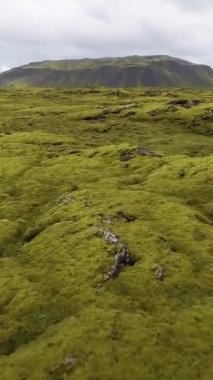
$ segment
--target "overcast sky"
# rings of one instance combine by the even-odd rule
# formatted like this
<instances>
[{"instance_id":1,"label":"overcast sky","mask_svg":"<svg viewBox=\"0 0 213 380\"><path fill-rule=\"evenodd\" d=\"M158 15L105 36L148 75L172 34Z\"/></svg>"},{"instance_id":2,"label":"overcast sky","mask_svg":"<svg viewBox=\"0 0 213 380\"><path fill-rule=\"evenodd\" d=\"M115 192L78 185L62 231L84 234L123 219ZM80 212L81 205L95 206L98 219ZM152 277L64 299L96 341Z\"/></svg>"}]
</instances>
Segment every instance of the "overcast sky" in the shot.
<instances>
[{"instance_id":1,"label":"overcast sky","mask_svg":"<svg viewBox=\"0 0 213 380\"><path fill-rule=\"evenodd\" d=\"M48 59L58 59L92 57L115 56L133 55L166 54L213 66L213 0L5 0L0 0L1 9L0 14L0 71L30 62Z\"/></svg>"}]
</instances>

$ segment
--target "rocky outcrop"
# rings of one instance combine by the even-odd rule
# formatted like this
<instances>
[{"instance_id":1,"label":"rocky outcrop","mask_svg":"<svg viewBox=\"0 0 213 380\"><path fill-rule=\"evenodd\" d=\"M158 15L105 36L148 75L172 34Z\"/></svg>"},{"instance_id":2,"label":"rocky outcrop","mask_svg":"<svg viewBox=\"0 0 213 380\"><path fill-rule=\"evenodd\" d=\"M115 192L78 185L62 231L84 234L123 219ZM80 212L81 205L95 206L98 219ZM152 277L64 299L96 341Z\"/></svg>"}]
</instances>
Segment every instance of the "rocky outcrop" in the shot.
<instances>
[{"instance_id":1,"label":"rocky outcrop","mask_svg":"<svg viewBox=\"0 0 213 380\"><path fill-rule=\"evenodd\" d=\"M73 356L69 355L71 356L68 356L52 370L49 373L53 379L58 380L63 379L65 375L66 376L72 372L76 369L77 364L79 364L79 361L77 357Z\"/></svg>"},{"instance_id":2,"label":"rocky outcrop","mask_svg":"<svg viewBox=\"0 0 213 380\"><path fill-rule=\"evenodd\" d=\"M121 152L119 156L120 160L126 162L124 161L128 161L132 159L137 155L141 156L154 157L162 157L160 154L156 153L149 149L142 147L139 147L131 149Z\"/></svg>"},{"instance_id":3,"label":"rocky outcrop","mask_svg":"<svg viewBox=\"0 0 213 380\"><path fill-rule=\"evenodd\" d=\"M173 100L168 103L170 107L171 106L181 106L188 109L192 107L196 106L200 104L200 101L197 99L175 99Z\"/></svg>"},{"instance_id":4,"label":"rocky outcrop","mask_svg":"<svg viewBox=\"0 0 213 380\"><path fill-rule=\"evenodd\" d=\"M134 266L136 262L136 260L132 255L127 245L122 242L119 236L118 236L112 232L111 231L102 229L102 227L96 226L98 229L102 236L108 243L113 245L115 247L115 251L114 262L109 271L103 276L103 280L102 281L97 287L97 289L101 288L103 284L107 281L111 279L116 279L119 275L123 268L129 266Z\"/></svg>"},{"instance_id":5,"label":"rocky outcrop","mask_svg":"<svg viewBox=\"0 0 213 380\"><path fill-rule=\"evenodd\" d=\"M117 278L121 271L125 266L131 266L135 265L135 261L131 255L128 249L124 244L120 243L118 243L118 251L115 256L115 260L114 264L111 268L109 272L107 274L104 279L106 281L110 279L114 279Z\"/></svg>"},{"instance_id":6,"label":"rocky outcrop","mask_svg":"<svg viewBox=\"0 0 213 380\"><path fill-rule=\"evenodd\" d=\"M161 155L157 153L153 152L153 151L146 148L141 147L137 147L139 148L136 148L136 154L140 155L141 156L148 156L157 157L161 157Z\"/></svg>"},{"instance_id":7,"label":"rocky outcrop","mask_svg":"<svg viewBox=\"0 0 213 380\"><path fill-rule=\"evenodd\" d=\"M104 231L103 235L106 241L110 243L115 245L117 250L114 263L110 270L104 277L104 282L110 279L114 279L117 278L121 271L125 266L132 266L134 265L136 261L132 256L128 248L125 244L121 242L118 236L117 236L113 233L109 231Z\"/></svg>"}]
</instances>

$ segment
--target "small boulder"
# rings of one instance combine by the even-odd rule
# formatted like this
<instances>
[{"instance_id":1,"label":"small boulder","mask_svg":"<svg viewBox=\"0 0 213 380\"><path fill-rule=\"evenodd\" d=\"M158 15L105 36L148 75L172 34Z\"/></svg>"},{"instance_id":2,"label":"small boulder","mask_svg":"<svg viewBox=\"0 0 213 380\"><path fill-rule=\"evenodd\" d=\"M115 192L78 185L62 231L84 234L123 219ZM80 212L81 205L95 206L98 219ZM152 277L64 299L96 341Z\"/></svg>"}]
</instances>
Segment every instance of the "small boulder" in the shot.
<instances>
[{"instance_id":1,"label":"small boulder","mask_svg":"<svg viewBox=\"0 0 213 380\"><path fill-rule=\"evenodd\" d=\"M129 152L121 152L120 155L120 160L124 162L131 160L133 158L133 154Z\"/></svg>"},{"instance_id":2,"label":"small boulder","mask_svg":"<svg viewBox=\"0 0 213 380\"><path fill-rule=\"evenodd\" d=\"M151 111L150 110L149 115L153 117L157 116L161 114L161 110L157 109L155 109Z\"/></svg>"},{"instance_id":3,"label":"small boulder","mask_svg":"<svg viewBox=\"0 0 213 380\"><path fill-rule=\"evenodd\" d=\"M51 369L50 374L52 377L53 375L55 379L61 379L68 374L73 371L78 363L78 359L76 357L72 356L68 356L52 370Z\"/></svg>"},{"instance_id":4,"label":"small boulder","mask_svg":"<svg viewBox=\"0 0 213 380\"><path fill-rule=\"evenodd\" d=\"M186 108L190 108L198 105L199 103L200 105L200 101L196 99L176 99L171 101L170 100L169 105L179 106L178 105L183 107Z\"/></svg>"},{"instance_id":5,"label":"small boulder","mask_svg":"<svg viewBox=\"0 0 213 380\"><path fill-rule=\"evenodd\" d=\"M73 202L74 201L73 198L72 194L67 194L63 196L58 200L57 204L69 204Z\"/></svg>"},{"instance_id":6,"label":"small boulder","mask_svg":"<svg viewBox=\"0 0 213 380\"><path fill-rule=\"evenodd\" d=\"M149 156L160 157L162 156L146 148L140 147L139 146L136 150L136 153L141 156Z\"/></svg>"},{"instance_id":7,"label":"small boulder","mask_svg":"<svg viewBox=\"0 0 213 380\"><path fill-rule=\"evenodd\" d=\"M77 363L77 358L72 356L69 356L65 358L63 362L63 364L67 370L69 370L73 368L74 368L74 367Z\"/></svg>"},{"instance_id":8,"label":"small boulder","mask_svg":"<svg viewBox=\"0 0 213 380\"><path fill-rule=\"evenodd\" d=\"M155 275L158 280L163 281L165 277L165 271L163 266L159 266L155 271Z\"/></svg>"},{"instance_id":9,"label":"small boulder","mask_svg":"<svg viewBox=\"0 0 213 380\"><path fill-rule=\"evenodd\" d=\"M121 210L117 212L116 215L119 219L123 219L125 221L129 223L130 222L134 221L136 219L134 215L129 214Z\"/></svg>"}]
</instances>

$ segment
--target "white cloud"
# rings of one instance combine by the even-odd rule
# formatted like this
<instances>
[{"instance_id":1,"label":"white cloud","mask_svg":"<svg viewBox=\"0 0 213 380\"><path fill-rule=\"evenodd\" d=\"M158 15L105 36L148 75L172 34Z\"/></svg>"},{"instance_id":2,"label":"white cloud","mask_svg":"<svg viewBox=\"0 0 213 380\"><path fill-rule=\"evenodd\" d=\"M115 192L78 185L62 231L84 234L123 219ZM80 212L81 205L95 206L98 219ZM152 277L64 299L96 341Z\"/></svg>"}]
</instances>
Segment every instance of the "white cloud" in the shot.
<instances>
[{"instance_id":1,"label":"white cloud","mask_svg":"<svg viewBox=\"0 0 213 380\"><path fill-rule=\"evenodd\" d=\"M0 73L6 71L10 69L8 66L0 66Z\"/></svg>"},{"instance_id":2,"label":"white cloud","mask_svg":"<svg viewBox=\"0 0 213 380\"><path fill-rule=\"evenodd\" d=\"M88 56L93 57L139 54L168 54L203 63L213 64L213 53L211 48L213 44L213 0L91 0L7 0L1 8L0 19L0 66L16 66L27 62L48 59L75 58Z\"/></svg>"}]
</instances>

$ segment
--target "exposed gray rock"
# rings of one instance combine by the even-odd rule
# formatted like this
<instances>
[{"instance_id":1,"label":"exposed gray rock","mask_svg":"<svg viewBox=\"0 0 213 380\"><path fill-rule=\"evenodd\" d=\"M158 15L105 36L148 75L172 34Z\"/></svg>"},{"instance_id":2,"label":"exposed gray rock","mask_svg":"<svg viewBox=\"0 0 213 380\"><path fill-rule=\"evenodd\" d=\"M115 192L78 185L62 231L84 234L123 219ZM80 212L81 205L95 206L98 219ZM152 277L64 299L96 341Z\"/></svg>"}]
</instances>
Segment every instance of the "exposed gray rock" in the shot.
<instances>
[{"instance_id":1,"label":"exposed gray rock","mask_svg":"<svg viewBox=\"0 0 213 380\"><path fill-rule=\"evenodd\" d=\"M149 112L150 117L151 116L154 117L159 115L163 112L161 111L163 110L155 109Z\"/></svg>"},{"instance_id":2,"label":"exposed gray rock","mask_svg":"<svg viewBox=\"0 0 213 380\"><path fill-rule=\"evenodd\" d=\"M53 376L54 376L55 379L61 379L68 374L73 371L78 363L78 359L76 357L72 356L67 356L62 362L57 365L57 367L50 371L50 375Z\"/></svg>"},{"instance_id":3,"label":"exposed gray rock","mask_svg":"<svg viewBox=\"0 0 213 380\"><path fill-rule=\"evenodd\" d=\"M149 149L142 147L136 147L138 148L133 148L133 149L128 151L124 151L120 153L120 160L123 161L128 161L134 158L135 156L135 154L142 156L157 157L163 157L160 154L156 153Z\"/></svg>"},{"instance_id":4,"label":"exposed gray rock","mask_svg":"<svg viewBox=\"0 0 213 380\"><path fill-rule=\"evenodd\" d=\"M163 281L165 277L165 271L163 266L159 266L155 271L155 275L158 280Z\"/></svg>"},{"instance_id":5,"label":"exposed gray rock","mask_svg":"<svg viewBox=\"0 0 213 380\"><path fill-rule=\"evenodd\" d=\"M68 369L72 369L75 366L77 362L77 358L72 356L69 356L65 358L63 362L64 366Z\"/></svg>"},{"instance_id":6,"label":"exposed gray rock","mask_svg":"<svg viewBox=\"0 0 213 380\"><path fill-rule=\"evenodd\" d=\"M133 157L133 153L131 152L121 152L120 155L120 160L123 161L128 161L132 159Z\"/></svg>"},{"instance_id":7,"label":"exposed gray rock","mask_svg":"<svg viewBox=\"0 0 213 380\"><path fill-rule=\"evenodd\" d=\"M149 156L160 157L162 156L154 152L153 151L146 148L140 147L139 146L136 150L136 152L138 155L145 156Z\"/></svg>"},{"instance_id":8,"label":"exposed gray rock","mask_svg":"<svg viewBox=\"0 0 213 380\"><path fill-rule=\"evenodd\" d=\"M103 112L100 113L95 115L89 115L84 117L83 120L88 121L97 121L95 120L104 121L106 118L106 114L107 116L108 112L106 112L104 109Z\"/></svg>"},{"instance_id":9,"label":"exposed gray rock","mask_svg":"<svg viewBox=\"0 0 213 380\"><path fill-rule=\"evenodd\" d=\"M72 194L67 194L59 198L59 201L58 199L57 204L69 204L73 202L74 200Z\"/></svg>"},{"instance_id":10,"label":"exposed gray rock","mask_svg":"<svg viewBox=\"0 0 213 380\"><path fill-rule=\"evenodd\" d=\"M119 239L116 235L109 231L104 231L104 236L105 240L106 240L111 243L114 244L118 244L119 240Z\"/></svg>"},{"instance_id":11,"label":"exposed gray rock","mask_svg":"<svg viewBox=\"0 0 213 380\"><path fill-rule=\"evenodd\" d=\"M129 250L124 244L120 243L118 246L118 251L115 257L115 262L111 269L107 274L104 279L104 281L106 281L110 279L114 279L117 278L124 266L132 266L135 264L135 260L132 257L129 251Z\"/></svg>"},{"instance_id":12,"label":"exposed gray rock","mask_svg":"<svg viewBox=\"0 0 213 380\"><path fill-rule=\"evenodd\" d=\"M91 201L87 199L86 201L85 199L85 206L86 208L90 208L90 207L94 206L94 203Z\"/></svg>"},{"instance_id":13,"label":"exposed gray rock","mask_svg":"<svg viewBox=\"0 0 213 380\"><path fill-rule=\"evenodd\" d=\"M186 108L190 108L198 105L199 103L200 105L200 101L196 99L189 100L187 99L176 99L171 101L170 100L169 105L179 106L178 105L183 107Z\"/></svg>"},{"instance_id":14,"label":"exposed gray rock","mask_svg":"<svg viewBox=\"0 0 213 380\"><path fill-rule=\"evenodd\" d=\"M112 219L111 217L104 214L100 212L97 214L100 218L102 223L107 224L108 224L112 223Z\"/></svg>"},{"instance_id":15,"label":"exposed gray rock","mask_svg":"<svg viewBox=\"0 0 213 380\"><path fill-rule=\"evenodd\" d=\"M117 218L122 219L127 222L131 222L135 220L136 218L135 216L121 210L117 212L116 215Z\"/></svg>"}]
</instances>

